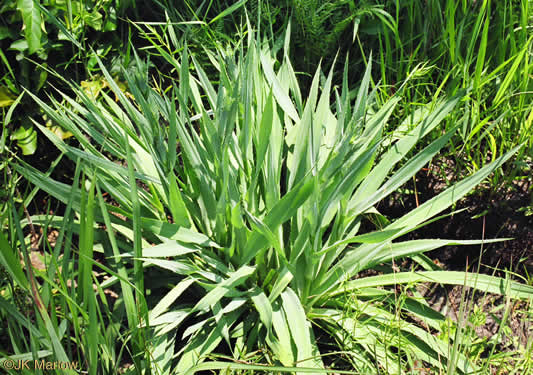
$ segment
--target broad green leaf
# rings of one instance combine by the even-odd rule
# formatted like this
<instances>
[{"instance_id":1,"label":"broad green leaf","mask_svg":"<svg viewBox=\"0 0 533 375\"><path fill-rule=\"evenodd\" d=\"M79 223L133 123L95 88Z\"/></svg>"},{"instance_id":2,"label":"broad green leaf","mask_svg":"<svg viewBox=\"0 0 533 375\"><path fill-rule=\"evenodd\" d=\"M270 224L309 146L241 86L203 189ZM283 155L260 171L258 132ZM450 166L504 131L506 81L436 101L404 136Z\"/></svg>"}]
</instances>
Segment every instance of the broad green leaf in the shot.
<instances>
[{"instance_id":1,"label":"broad green leaf","mask_svg":"<svg viewBox=\"0 0 533 375\"><path fill-rule=\"evenodd\" d=\"M272 306L270 302L266 296L262 291L258 289L252 294L251 298L255 306L255 307L259 314L261 320L265 327L267 331L267 335L271 335L270 334L272 327Z\"/></svg>"},{"instance_id":2,"label":"broad green leaf","mask_svg":"<svg viewBox=\"0 0 533 375\"><path fill-rule=\"evenodd\" d=\"M483 181L489 175L501 166L516 153L521 146L517 146L491 163L481 169L472 175L462 180L435 197L429 200L410 212L406 214L389 226L389 229L400 228L411 228L436 215L449 207L469 192L474 187Z\"/></svg>"},{"instance_id":3,"label":"broad green leaf","mask_svg":"<svg viewBox=\"0 0 533 375\"><path fill-rule=\"evenodd\" d=\"M213 326L207 327L203 330L188 343L183 350L183 353L175 369L178 374L186 373L194 367L205 360L207 355L208 355L215 349L222 339L222 332L225 326L233 326L239 315L239 312L233 312L223 317Z\"/></svg>"},{"instance_id":4,"label":"broad green leaf","mask_svg":"<svg viewBox=\"0 0 533 375\"><path fill-rule=\"evenodd\" d=\"M186 278L178 283L175 287L164 296L150 312L150 321L151 325L154 325L154 319L158 317L164 313L179 297L187 288L195 282L195 280L191 278Z\"/></svg>"},{"instance_id":5,"label":"broad green leaf","mask_svg":"<svg viewBox=\"0 0 533 375\"><path fill-rule=\"evenodd\" d=\"M181 275L189 275L197 271L196 267L184 262L179 261L175 261L165 260L154 258L138 258L144 261L144 268L151 265L155 265L164 269L166 269Z\"/></svg>"},{"instance_id":6,"label":"broad green leaf","mask_svg":"<svg viewBox=\"0 0 533 375\"><path fill-rule=\"evenodd\" d=\"M292 274L286 266L283 266L281 270L278 274L277 278L269 296L270 303L274 303L274 302L283 292L292 280L294 276Z\"/></svg>"},{"instance_id":7,"label":"broad green leaf","mask_svg":"<svg viewBox=\"0 0 533 375\"><path fill-rule=\"evenodd\" d=\"M367 233L349 238L339 241L323 249L321 252L327 252L339 246L351 243L380 243L389 239L393 237L397 233L402 229L394 229L392 230L386 230Z\"/></svg>"},{"instance_id":8,"label":"broad green leaf","mask_svg":"<svg viewBox=\"0 0 533 375\"><path fill-rule=\"evenodd\" d=\"M152 348L150 353L152 358L151 366L152 364L152 373L160 375L170 375L171 371L173 354L174 350L175 334L166 334L162 335L159 335L151 339L151 344Z\"/></svg>"},{"instance_id":9,"label":"broad green leaf","mask_svg":"<svg viewBox=\"0 0 533 375\"><path fill-rule=\"evenodd\" d=\"M76 160L80 158L89 162L95 166L112 172L116 172L123 177L127 177L128 173L127 169L99 155L98 156L86 151L82 151L76 148L70 146L65 143L55 134L45 127L37 125L42 132L61 150L67 154L72 160ZM160 183L159 179L156 177L147 175L143 173L134 172L135 177L145 181Z\"/></svg>"},{"instance_id":10,"label":"broad green leaf","mask_svg":"<svg viewBox=\"0 0 533 375\"><path fill-rule=\"evenodd\" d=\"M187 243L200 245L202 246L219 248L221 247L212 241L208 237L201 233L178 225L148 218L142 218L141 225L145 230L150 230L151 232L171 240L175 240Z\"/></svg>"},{"instance_id":11,"label":"broad green leaf","mask_svg":"<svg viewBox=\"0 0 533 375\"><path fill-rule=\"evenodd\" d=\"M385 179L390 171L394 166L398 162L411 150L413 146L437 126L453 109L463 96L463 92L441 104L416 127L400 139L391 147L387 151L381 158L379 163L374 167L365 180L358 189L350 206L354 206L361 202L375 191ZM419 171L411 167L413 172ZM434 153L427 156L431 157ZM398 176L397 172L394 176Z\"/></svg>"},{"instance_id":12,"label":"broad green leaf","mask_svg":"<svg viewBox=\"0 0 533 375\"><path fill-rule=\"evenodd\" d=\"M401 229L391 240L400 236L413 230L423 222L428 220L448 208L465 195L491 173L498 168L516 152L521 147L518 146L499 158L494 162L484 167L474 174L462 180L438 195L419 206L391 224L384 228L384 230ZM387 249L391 245L386 243L379 244L364 244L359 247L356 252L352 251L347 254L336 264L330 270L326 278L314 282L321 284L315 287L315 294L320 295L340 282L339 278L344 277L348 277L361 270L366 269L376 256Z\"/></svg>"},{"instance_id":13,"label":"broad green leaf","mask_svg":"<svg viewBox=\"0 0 533 375\"><path fill-rule=\"evenodd\" d=\"M212 370L224 370L228 371L232 370L257 371L260 373L264 372L273 373L312 373L329 374L336 373L334 374L358 375L360 372L332 369L320 369L300 367L282 366L254 365L233 362L211 361L197 365L190 369L185 375L193 375L197 372Z\"/></svg>"},{"instance_id":14,"label":"broad green leaf","mask_svg":"<svg viewBox=\"0 0 533 375\"><path fill-rule=\"evenodd\" d=\"M276 108L274 102L272 92L269 93L266 103L261 116L261 122L259 125L259 131L256 138L253 139L256 141L256 169L254 177L254 181L256 181L264 161L269 144L270 137L274 119L274 112ZM251 185L252 190L255 186Z\"/></svg>"},{"instance_id":15,"label":"broad green leaf","mask_svg":"<svg viewBox=\"0 0 533 375\"><path fill-rule=\"evenodd\" d=\"M38 3L38 0L17 0L17 9L21 12L24 25L24 30L25 38L28 44L28 50L29 54L32 54L38 50L41 46L41 34L42 36L41 25L42 19L40 9L36 2Z\"/></svg>"},{"instance_id":16,"label":"broad green leaf","mask_svg":"<svg viewBox=\"0 0 533 375\"><path fill-rule=\"evenodd\" d=\"M297 363L303 367L309 367L324 368L320 357L317 357L317 352L316 343L312 337L311 332L312 328L307 318L304 310L298 297L291 288L286 288L284 292L281 295L283 309L285 313L291 334L297 349Z\"/></svg>"},{"instance_id":17,"label":"broad green leaf","mask_svg":"<svg viewBox=\"0 0 533 375\"><path fill-rule=\"evenodd\" d=\"M346 291L369 287L394 285L398 284L428 282L450 285L462 285L474 288L483 292L510 296L512 298L525 299L529 299L533 297L533 287L494 276L474 273L468 273L456 271L424 271L420 272L403 272L367 277L347 282L344 287ZM507 290L507 282L510 286Z\"/></svg>"},{"instance_id":18,"label":"broad green leaf","mask_svg":"<svg viewBox=\"0 0 533 375\"><path fill-rule=\"evenodd\" d=\"M214 289L209 292L194 306L193 311L202 311L214 306L218 301L232 289L233 289L245 282L247 278L251 276L255 272L255 267L243 266L236 271L228 274L229 277L221 282L218 283Z\"/></svg>"},{"instance_id":19,"label":"broad green leaf","mask_svg":"<svg viewBox=\"0 0 533 375\"><path fill-rule=\"evenodd\" d=\"M270 57L265 55L261 52L260 58L264 73L266 78L272 87L273 93L275 98L277 102L280 106L291 119L297 123L299 121L299 117L297 112L289 96L284 92L278 79L277 79L273 70L272 63L269 61Z\"/></svg>"},{"instance_id":20,"label":"broad green leaf","mask_svg":"<svg viewBox=\"0 0 533 375\"><path fill-rule=\"evenodd\" d=\"M61 202L68 203L68 197L72 194L78 197L80 196L80 190L79 188L55 181L49 178L43 173L30 166L29 164L20 161L16 164L12 164L13 168L19 173L27 178L32 183L53 196ZM80 209L79 198L73 202L74 209L78 210Z\"/></svg>"},{"instance_id":21,"label":"broad green leaf","mask_svg":"<svg viewBox=\"0 0 533 375\"><path fill-rule=\"evenodd\" d=\"M454 246L467 245L465 246L479 245L495 243L508 240L507 238L500 239L478 240L450 240L436 239L416 240L393 243L391 245L384 248L382 253L376 255L372 262L367 265L368 269L378 264L387 262L393 259L400 259L409 256L413 256L417 254L421 254L445 246Z\"/></svg>"},{"instance_id":22,"label":"broad green leaf","mask_svg":"<svg viewBox=\"0 0 533 375\"><path fill-rule=\"evenodd\" d=\"M301 182L296 186L279 201L276 204L265 217L264 222L269 229L273 232L276 228L294 215L299 207L306 201L312 192L314 187L314 181L310 179L309 180ZM243 252L245 254L241 260L241 265L249 263L250 261L257 253L261 249L265 246L263 239L263 235L256 231L254 231Z\"/></svg>"},{"instance_id":23,"label":"broad green leaf","mask_svg":"<svg viewBox=\"0 0 533 375\"><path fill-rule=\"evenodd\" d=\"M355 214L357 215L371 207L388 195L395 191L433 158L451 138L454 134L458 126L456 126L433 142L412 158L403 166L397 171L393 175L386 183L382 185L379 189L375 190L376 186L372 183L364 189L367 191L356 192L355 197L360 202L358 206L354 208ZM390 170L381 164L375 167L373 171L378 171L378 168L383 168L386 173L380 176L375 174L370 174L365 181L378 181L384 177ZM373 189L368 191L369 186ZM350 202L351 206L355 203ZM390 160L384 159L389 162Z\"/></svg>"},{"instance_id":24,"label":"broad green leaf","mask_svg":"<svg viewBox=\"0 0 533 375\"><path fill-rule=\"evenodd\" d=\"M175 328L189 315L189 311L183 310L176 310L178 311L173 311L162 313L159 315L150 316L150 320L149 322L151 327L158 326L166 326L165 330L169 327ZM157 332L162 334L165 332L159 331Z\"/></svg>"},{"instance_id":25,"label":"broad green leaf","mask_svg":"<svg viewBox=\"0 0 533 375\"><path fill-rule=\"evenodd\" d=\"M176 181L176 177L173 172L169 172L167 177L169 193L168 201L169 203L169 208L172 214L173 219L176 224L183 227L190 228L192 219L190 219L188 210L183 200L182 195L179 189Z\"/></svg>"},{"instance_id":26,"label":"broad green leaf","mask_svg":"<svg viewBox=\"0 0 533 375\"><path fill-rule=\"evenodd\" d=\"M32 155L36 151L37 147L37 134L33 126L29 124L25 124L16 129L11 135L11 139L15 140L17 141L17 145L22 151L23 155Z\"/></svg>"},{"instance_id":27,"label":"broad green leaf","mask_svg":"<svg viewBox=\"0 0 533 375\"><path fill-rule=\"evenodd\" d=\"M281 363L285 366L294 366L298 354L294 352L294 348L288 324L284 310L277 304L273 306L272 315L272 322L278 341L275 346L276 353Z\"/></svg>"},{"instance_id":28,"label":"broad green leaf","mask_svg":"<svg viewBox=\"0 0 533 375\"><path fill-rule=\"evenodd\" d=\"M191 246L187 246L176 241L172 241L165 242L161 244L146 248L142 248L142 257L178 257L187 254L197 252L201 249Z\"/></svg>"}]
</instances>

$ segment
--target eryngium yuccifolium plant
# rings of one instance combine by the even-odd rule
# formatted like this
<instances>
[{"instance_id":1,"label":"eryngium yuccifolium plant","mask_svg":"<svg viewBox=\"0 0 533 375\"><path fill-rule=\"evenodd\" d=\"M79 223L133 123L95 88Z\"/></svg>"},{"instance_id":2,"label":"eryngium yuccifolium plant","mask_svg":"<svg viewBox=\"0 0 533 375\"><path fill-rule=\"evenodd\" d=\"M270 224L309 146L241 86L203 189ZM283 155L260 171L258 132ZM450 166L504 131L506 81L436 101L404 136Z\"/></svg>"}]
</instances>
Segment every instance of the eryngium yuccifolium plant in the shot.
<instances>
[{"instance_id":1,"label":"eryngium yuccifolium plant","mask_svg":"<svg viewBox=\"0 0 533 375\"><path fill-rule=\"evenodd\" d=\"M409 367L404 365L418 359L437 368L474 371L476 366L437 335L445 320L440 313L431 309L414 291L399 302L395 294L397 285L411 286L422 281L464 285L521 299L533 295L533 288L494 277L437 270L423 253L443 246L482 243L452 239L403 240L407 234L450 207L508 159L515 149L394 221L389 221L377 211L376 204L396 191L435 156L455 132L453 128L423 149L413 152L416 143L437 127L461 99L461 95L429 104L416 121L385 134L384 128L400 97L396 96L378 108L373 100L375 91L370 91L370 62L356 92L350 92L346 68L341 86L332 88L332 73L324 77L318 68L308 95L304 99L287 53L280 59L250 34L246 47L210 56L221 77L214 86L196 60L185 48L178 60L159 49L175 68L175 84L165 90L151 89L146 69L128 78L128 89L135 99L125 95L102 66L102 70L114 94L96 102L75 86L76 98L66 96L52 108L35 98L51 120L73 134L80 145L70 146L40 124L41 131L65 154L80 165L100 203L93 219L106 225L107 231L96 228L95 241L101 242L112 266L119 260L138 289L151 290L150 280L142 278L149 268L163 268L176 276L167 281L173 287L144 315L133 320L139 329L149 330L148 349L161 355L152 354L152 368L178 374L201 369L232 367L230 363L205 362L214 351L242 359L259 349L269 354L263 358L269 363L278 366L324 369L327 354L336 343L348 367L358 371L377 370L397 374ZM15 168L37 186L66 202L68 195L81 192L49 178L21 162ZM399 271L394 262L403 258L411 258L417 270ZM115 201L110 205L99 198L104 190ZM198 299L188 304L181 299L189 293ZM123 289L132 293L130 285L119 277ZM73 210L79 210L79 199L72 199ZM379 273L363 273L379 266ZM178 340L177 353L171 351ZM378 223L369 231L369 223Z\"/></svg>"}]
</instances>

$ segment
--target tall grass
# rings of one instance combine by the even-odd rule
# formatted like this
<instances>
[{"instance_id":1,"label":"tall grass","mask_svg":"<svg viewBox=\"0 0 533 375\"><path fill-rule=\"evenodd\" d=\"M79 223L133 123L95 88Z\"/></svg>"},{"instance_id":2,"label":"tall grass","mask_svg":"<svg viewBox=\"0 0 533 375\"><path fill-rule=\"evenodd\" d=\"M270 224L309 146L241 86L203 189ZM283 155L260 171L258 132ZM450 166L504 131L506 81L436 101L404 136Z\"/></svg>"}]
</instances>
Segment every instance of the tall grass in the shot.
<instances>
[{"instance_id":1,"label":"tall grass","mask_svg":"<svg viewBox=\"0 0 533 375\"><path fill-rule=\"evenodd\" d=\"M357 82L362 78L369 51L373 51L379 64L375 64L373 78L380 82L381 90L379 97L385 102L392 96L402 83L416 72L416 78L404 92L395 125L408 113L415 113L420 104L431 101L435 93L443 91L451 96L463 88L471 90L461 103L461 108L442 126L448 129L458 123L463 124L447 149L447 159L455 166L458 175L477 170L515 146L525 144L511 164L491 177L490 185L493 190L510 186L517 180L527 180L532 167L533 151L531 120L533 118L532 43L533 8L528 0L482 1L447 0L374 2L334 1L324 0L269 2L251 1L237 2L234 7L222 2L215 5L206 2L188 1L187 11L173 10L169 16L171 21L180 22L185 21L184 12L209 26L174 25L175 29L192 37L190 47L195 46L194 39L203 44L217 45L217 40L225 42L227 34L235 34L246 18L245 11L250 11L250 19L273 41L276 50L282 46L282 35L290 21L292 28L292 46L289 52L299 81L305 92L309 89L316 66L321 60L323 66L330 68L337 51L343 59L348 53L351 57L350 80ZM337 69L334 76L334 85L342 81L342 69ZM441 134L437 130L431 139Z\"/></svg>"},{"instance_id":2,"label":"tall grass","mask_svg":"<svg viewBox=\"0 0 533 375\"><path fill-rule=\"evenodd\" d=\"M532 131L529 118L533 110L532 104L531 57L533 35L530 26L533 16L531 5L528 1L486 1L470 2L455 0L421 2L413 1L391 2L387 10L394 15L398 29L394 31L384 28L379 37L382 61L388 72L383 71L381 78L384 85L395 85L409 75L416 63L425 62L429 68L427 72L410 91L406 102L408 107L424 101L434 89L441 88L450 95L466 87L473 89L462 104L462 110L456 112L447 122L446 128L462 122L458 137L453 138L449 156L461 170L476 170L516 145L527 144L516 157L516 162L492 177L491 186L495 188L510 184L518 178L526 178L531 169L531 159L533 154ZM382 48L387 41L402 39L390 48ZM389 96L389 90L384 90L385 97Z\"/></svg>"},{"instance_id":3,"label":"tall grass","mask_svg":"<svg viewBox=\"0 0 533 375\"><path fill-rule=\"evenodd\" d=\"M452 114L469 90L428 103L417 119L406 114L406 123L387 134L385 130L406 86L386 101L379 103L380 87L371 88L371 58L354 98L348 85L349 61L345 61L342 85L333 88L333 67L326 76L317 68L308 95L303 95L289 57L289 31L284 41L284 53L280 59L249 30L245 41L234 50L219 50L209 56L219 75L218 86L214 86L195 56L185 47L177 59L154 41L154 47L174 68L170 87L150 88L147 65L137 57L138 72L128 77L129 99L101 64L102 71L117 101L104 91L99 102L74 85L75 98L65 94L51 106L29 93L52 121L73 134L76 144L63 140L41 124L36 124L46 137L77 166L72 185L56 181L19 159L8 165L32 184L67 205L64 216L36 216L21 220L13 202L9 218L13 232L0 238L7 251L0 261L15 282L36 303L35 323L18 313L13 302L3 297L4 314L13 319L7 328L11 343L8 355L76 358L91 373L116 373L118 368L133 373L189 373L209 369L257 370L257 366L229 361L208 361L216 352L240 361L269 364L272 371L325 373L330 346L343 353L343 366L357 372L403 373L410 370L418 360L436 369L469 373L479 366L439 335L446 318L423 301L406 294L399 297L395 287L426 282L466 286L519 299L531 298L533 287L491 276L441 271L423 254L443 246L495 242L449 239L405 240L404 235L433 220L510 159L520 148L515 148L398 219L389 222L374 206L408 181L452 139L460 126L454 126L424 147L416 148ZM61 241L43 250L50 264L44 272L24 271L17 259L20 250L29 264L24 230L31 222L35 225L59 228ZM164 274L164 292L148 275ZM414 269L397 269L400 259L411 259ZM119 294L110 302L105 291Z\"/></svg>"}]
</instances>

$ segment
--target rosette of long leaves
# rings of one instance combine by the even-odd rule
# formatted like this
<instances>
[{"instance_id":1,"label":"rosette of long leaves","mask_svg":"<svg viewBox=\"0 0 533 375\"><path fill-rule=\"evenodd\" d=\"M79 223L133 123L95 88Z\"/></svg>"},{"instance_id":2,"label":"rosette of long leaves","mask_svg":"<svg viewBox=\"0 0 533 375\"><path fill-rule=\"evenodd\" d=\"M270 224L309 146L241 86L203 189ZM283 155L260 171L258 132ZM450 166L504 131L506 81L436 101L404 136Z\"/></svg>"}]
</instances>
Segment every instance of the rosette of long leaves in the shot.
<instances>
[{"instance_id":1,"label":"rosette of long leaves","mask_svg":"<svg viewBox=\"0 0 533 375\"><path fill-rule=\"evenodd\" d=\"M80 144L74 148L40 125L41 131L72 160L78 162L91 185L89 194L97 194L101 209L94 212L94 221L105 224L106 232L95 227L95 238L121 267L114 281L121 282L123 292L132 293L130 278L138 291L151 289L150 280L142 278L147 267L159 267L175 273L171 290L145 314L130 321L130 328L149 329L156 338L154 351L166 351L175 339L184 344L176 355L153 356L152 366L177 374L203 369L232 367L231 363L204 362L209 355L221 349L239 359L260 348L273 354L271 363L291 368L314 368L316 373L324 373L323 355L328 353L317 344L318 333L328 344L336 343L353 370L402 373L417 359L436 367L471 372L476 366L437 336L445 318L415 294L398 302L395 286L427 282L464 285L517 298L527 298L533 294L532 287L494 277L437 270L423 253L443 246L482 243L450 239L400 240L448 208L512 156L513 150L399 218L389 222L374 206L399 188L434 157L456 131L453 127L424 148L415 150L417 142L437 128L461 99L461 95L428 104L415 121L386 134L384 129L400 97L395 97L378 107L374 101L376 90L370 91L370 62L357 91L350 91L346 68L340 88L332 88L332 71L325 77L318 68L308 95L304 99L287 53L278 61L269 48L258 43L250 33L247 46L208 56L221 75L216 86L186 48L178 60L157 45L159 52L175 67L176 81L167 91L150 88L147 69L128 79L128 88L135 99L128 98L101 67L117 100L103 93L101 102L96 102L75 87L76 99L66 95L53 108L35 98L52 120L73 134ZM21 162L14 167L36 185L80 211L80 200L65 197L82 192L47 177ZM410 257L419 267L399 272L393 262ZM180 298L189 291L198 299L186 305ZM114 204L103 202L102 190L113 198ZM363 271L379 268L379 272L363 277ZM139 309L126 306L129 316Z\"/></svg>"}]
</instances>

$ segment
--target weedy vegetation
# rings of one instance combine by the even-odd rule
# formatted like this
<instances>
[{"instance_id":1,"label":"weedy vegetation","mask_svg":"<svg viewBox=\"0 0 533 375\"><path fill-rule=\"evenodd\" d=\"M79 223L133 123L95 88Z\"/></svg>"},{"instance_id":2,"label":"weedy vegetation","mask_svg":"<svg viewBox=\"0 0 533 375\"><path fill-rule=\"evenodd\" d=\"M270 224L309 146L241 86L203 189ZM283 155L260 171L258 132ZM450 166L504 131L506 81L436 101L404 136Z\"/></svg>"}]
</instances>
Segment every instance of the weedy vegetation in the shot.
<instances>
[{"instance_id":1,"label":"weedy vegetation","mask_svg":"<svg viewBox=\"0 0 533 375\"><path fill-rule=\"evenodd\" d=\"M532 341L513 340L510 320L516 315L531 323L532 284L529 276L508 271L496 275L443 269L428 252L449 246L487 246L507 239L411 238L429 224L450 217L456 204L490 178L495 187L500 170L511 171L506 181L526 180L531 156L531 38L528 24L530 4L507 1L504 9L489 0L473 4L448 0L421 3L388 1L383 8L371 2L325 1L280 3L239 1L234 4L186 1L186 11L161 2L165 18L156 22L138 17L129 24L129 41L142 39L143 48L126 48L129 63L116 73L116 65L94 53L90 79L76 81L60 77L42 63L40 67L62 84L47 89L47 97L28 86L5 106L0 166L5 183L0 202L0 318L0 367L12 360L41 359L77 363L88 374L300 373L329 374L455 374L526 373L531 370ZM451 179L441 192L394 217L381 213L378 204L391 199L428 164L455 155L461 176ZM19 153L7 140L6 129L23 97L39 106L39 116L31 118L31 124L54 153L45 169ZM430 284L459 287L462 292L455 320L429 301L420 288ZM490 318L498 323L497 333L491 339L477 334ZM518 27L517 34L493 41L490 31L504 32ZM473 295L496 301L487 311ZM436 6L423 23L418 16L429 5ZM311 42L301 65L294 56ZM351 48L335 47L348 34ZM45 199L47 207L34 210L35 202ZM277 20L269 31L263 18ZM518 19L512 11L518 7L526 13ZM61 170L65 165L73 169L67 178Z\"/></svg>"}]
</instances>

